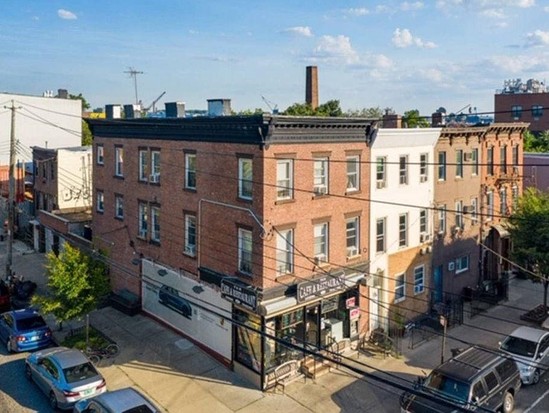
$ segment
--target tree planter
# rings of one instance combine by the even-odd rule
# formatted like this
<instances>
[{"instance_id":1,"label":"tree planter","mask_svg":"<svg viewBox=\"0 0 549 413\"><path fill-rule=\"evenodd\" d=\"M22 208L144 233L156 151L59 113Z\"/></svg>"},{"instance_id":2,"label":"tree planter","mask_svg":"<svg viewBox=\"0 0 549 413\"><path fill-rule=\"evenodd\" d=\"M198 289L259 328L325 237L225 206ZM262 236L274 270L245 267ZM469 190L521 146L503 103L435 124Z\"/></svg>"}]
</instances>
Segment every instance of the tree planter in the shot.
<instances>
[{"instance_id":1,"label":"tree planter","mask_svg":"<svg viewBox=\"0 0 549 413\"><path fill-rule=\"evenodd\" d=\"M128 290L124 289L115 293L111 293L110 298L110 303L112 307L120 311L129 316L133 316L139 313L141 309L141 303L139 297L135 294Z\"/></svg>"},{"instance_id":2,"label":"tree planter","mask_svg":"<svg viewBox=\"0 0 549 413\"><path fill-rule=\"evenodd\" d=\"M543 323L548 316L547 312L547 308L542 304L541 304L530 310L522 315L520 317L521 320L540 324Z\"/></svg>"}]
</instances>

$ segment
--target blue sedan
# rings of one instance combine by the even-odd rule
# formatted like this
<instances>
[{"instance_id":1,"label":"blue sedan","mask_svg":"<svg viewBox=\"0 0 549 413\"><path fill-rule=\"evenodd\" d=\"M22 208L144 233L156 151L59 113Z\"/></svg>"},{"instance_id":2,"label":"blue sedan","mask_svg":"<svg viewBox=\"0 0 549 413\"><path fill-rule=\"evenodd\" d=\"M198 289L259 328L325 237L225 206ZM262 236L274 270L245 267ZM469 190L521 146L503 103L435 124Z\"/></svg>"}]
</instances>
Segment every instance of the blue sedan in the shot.
<instances>
[{"instance_id":1,"label":"blue sedan","mask_svg":"<svg viewBox=\"0 0 549 413\"><path fill-rule=\"evenodd\" d=\"M34 309L29 309L15 310L6 312L0 315L0 338L5 342L8 353L34 350L50 346L52 343L52 332L40 314Z\"/></svg>"}]
</instances>

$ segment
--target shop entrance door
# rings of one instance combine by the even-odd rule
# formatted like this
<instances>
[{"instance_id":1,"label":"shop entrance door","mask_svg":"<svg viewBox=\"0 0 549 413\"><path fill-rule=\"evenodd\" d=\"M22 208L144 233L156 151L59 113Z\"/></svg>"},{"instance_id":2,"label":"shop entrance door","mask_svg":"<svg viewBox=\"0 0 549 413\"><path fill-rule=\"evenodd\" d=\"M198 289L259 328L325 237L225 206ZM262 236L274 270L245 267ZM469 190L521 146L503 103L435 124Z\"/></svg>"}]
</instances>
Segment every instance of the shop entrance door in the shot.
<instances>
[{"instance_id":1,"label":"shop entrance door","mask_svg":"<svg viewBox=\"0 0 549 413\"><path fill-rule=\"evenodd\" d=\"M314 306L308 307L306 309L306 324L305 345L309 347L311 346L315 348L319 347L320 334L319 329L319 315L320 313L318 304Z\"/></svg>"},{"instance_id":2,"label":"shop entrance door","mask_svg":"<svg viewBox=\"0 0 549 413\"><path fill-rule=\"evenodd\" d=\"M369 292L369 330L372 331L378 327L379 327L379 289L375 287L370 287Z\"/></svg>"}]
</instances>

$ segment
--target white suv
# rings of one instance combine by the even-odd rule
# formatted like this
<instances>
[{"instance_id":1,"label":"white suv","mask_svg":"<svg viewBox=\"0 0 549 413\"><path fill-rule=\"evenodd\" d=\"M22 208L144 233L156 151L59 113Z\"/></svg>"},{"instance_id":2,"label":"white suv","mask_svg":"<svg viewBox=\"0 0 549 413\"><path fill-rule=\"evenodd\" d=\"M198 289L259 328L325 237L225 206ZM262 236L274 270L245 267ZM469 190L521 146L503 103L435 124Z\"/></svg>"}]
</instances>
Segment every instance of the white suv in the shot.
<instances>
[{"instance_id":1,"label":"white suv","mask_svg":"<svg viewBox=\"0 0 549 413\"><path fill-rule=\"evenodd\" d=\"M540 381L540 376L547 370L549 361L549 332L535 328L523 326L518 328L514 331L500 343L500 349L510 355L515 361L519 370L522 382L525 384L536 384Z\"/></svg>"}]
</instances>

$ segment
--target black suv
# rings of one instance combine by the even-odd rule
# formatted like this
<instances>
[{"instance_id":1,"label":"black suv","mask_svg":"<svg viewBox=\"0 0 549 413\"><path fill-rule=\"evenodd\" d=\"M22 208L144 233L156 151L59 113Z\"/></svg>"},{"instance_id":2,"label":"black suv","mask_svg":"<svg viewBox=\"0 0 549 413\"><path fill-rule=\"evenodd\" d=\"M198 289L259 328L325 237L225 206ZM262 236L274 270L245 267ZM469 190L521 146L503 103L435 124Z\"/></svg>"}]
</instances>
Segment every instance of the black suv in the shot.
<instances>
[{"instance_id":1,"label":"black suv","mask_svg":"<svg viewBox=\"0 0 549 413\"><path fill-rule=\"evenodd\" d=\"M418 382L415 391L403 393L400 399L401 413L422 413L449 412L458 411L457 407L474 410L480 406L488 410L509 413L514 410L514 399L521 385L519 372L512 358L507 357L496 350L474 346L467 349L438 367L428 376Z\"/></svg>"}]
</instances>

